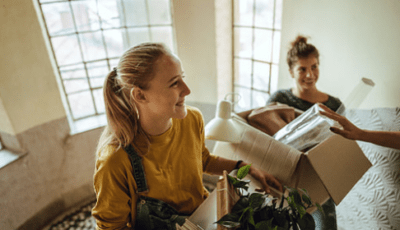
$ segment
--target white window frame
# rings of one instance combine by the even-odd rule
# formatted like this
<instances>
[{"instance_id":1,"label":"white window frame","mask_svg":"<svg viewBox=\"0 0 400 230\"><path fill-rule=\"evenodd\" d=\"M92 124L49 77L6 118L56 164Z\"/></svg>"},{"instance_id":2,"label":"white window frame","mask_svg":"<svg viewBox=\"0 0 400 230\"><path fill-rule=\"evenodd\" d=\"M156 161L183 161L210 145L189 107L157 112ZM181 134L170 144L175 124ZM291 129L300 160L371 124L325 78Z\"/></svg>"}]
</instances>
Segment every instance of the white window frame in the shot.
<instances>
[{"instance_id":1,"label":"white window frame","mask_svg":"<svg viewBox=\"0 0 400 230\"><path fill-rule=\"evenodd\" d=\"M256 2L261 2L261 0L248 0L253 3L253 16L251 25L235 25L235 13L239 13L238 9L235 9L235 4L243 0L232 0L232 72L233 70L232 79L232 90L235 94L239 94L241 98L239 103L234 103L233 111L238 112L245 110L254 108L258 106L266 106L262 105L256 104L253 96L255 92L264 95L265 102L268 99L271 93L271 88L275 89L279 70L279 57L280 49L274 51L274 38L278 33L280 34L281 28L276 28L276 18L280 16L279 20L281 21L281 12L277 12L276 3L279 1L281 5L283 0L277 0L273 0L274 3L272 28L262 27L256 27L255 24L256 6ZM267 61L257 60L254 56L255 44L255 30L263 30L272 32L271 45L271 61ZM236 36L235 29L238 28L246 28L252 30L252 41L251 48L252 52L251 57L244 57L236 56L235 47L235 42L240 39ZM268 87L264 89L259 89L254 87L254 63L263 63L269 65L268 80ZM236 70L236 60L247 60L251 61L250 87L239 83L237 78L238 74ZM250 98L246 95L239 93L240 89L245 89L250 91ZM272 73L273 65L276 71L277 72ZM240 102L246 105L244 106L239 106ZM279 37L279 47L280 45L280 35ZM275 62L273 56L278 55L275 58ZM245 102L250 102L249 104Z\"/></svg>"},{"instance_id":2,"label":"white window frame","mask_svg":"<svg viewBox=\"0 0 400 230\"><path fill-rule=\"evenodd\" d=\"M102 89L102 85L100 86L92 87L90 80L89 74L87 64L103 61L107 62L108 71L110 71L116 64L119 58L115 56L110 57L107 52L107 47L105 41L104 31L109 30L124 29L125 42L128 42L128 48L138 44L130 44L128 29L133 28L147 28L149 32L149 42L158 42L163 40L157 37L152 37L150 30L155 27L169 27L172 32L172 40L170 45L172 50L176 50L176 42L173 21L172 0L168 0L171 21L167 24L151 24L149 4L147 3L151 0L144 0L147 12L147 25L133 26L127 26L126 19L126 13L123 5L125 0L114 0L123 6L121 6L124 15L120 16L125 20L123 25L106 29L102 27L102 19L97 10L97 15L99 18L100 28L97 30L89 30L91 33L95 31L100 32L106 54L106 58L86 61L82 50L82 44L78 36L89 31L78 31L76 20L71 2L78 2L93 1L98 2L98 0L36 0L39 13L43 21L43 25L55 64L57 79L60 87L61 95L66 112L72 134L83 132L97 128L102 127L106 124L106 119L105 112L99 110L95 100L94 91ZM61 2L66 2L68 3L73 20L73 30L71 33L59 35L59 36L71 36L76 35L79 46L79 50L81 57L81 61L68 65L60 66L57 61L56 54L51 40L58 35L51 36L49 30L42 7L42 5L49 4L59 3ZM83 65L86 76L79 80L86 80L89 87L90 88L67 93L64 82L66 79L61 78L62 74L61 68L71 66L75 66L79 64ZM74 117L70 101L68 97L70 95L76 94L81 92L89 92L94 110L94 113L80 117ZM109 72L104 72L104 78Z\"/></svg>"}]
</instances>

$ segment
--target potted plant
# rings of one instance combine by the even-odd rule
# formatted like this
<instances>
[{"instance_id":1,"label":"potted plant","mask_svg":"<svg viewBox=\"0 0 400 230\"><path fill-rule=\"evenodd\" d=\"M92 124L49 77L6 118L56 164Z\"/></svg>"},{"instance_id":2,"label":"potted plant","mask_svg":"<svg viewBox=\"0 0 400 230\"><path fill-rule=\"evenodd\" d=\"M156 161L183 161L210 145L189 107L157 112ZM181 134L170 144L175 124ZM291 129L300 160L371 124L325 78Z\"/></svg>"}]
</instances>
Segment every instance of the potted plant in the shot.
<instances>
[{"instance_id":1,"label":"potted plant","mask_svg":"<svg viewBox=\"0 0 400 230\"><path fill-rule=\"evenodd\" d=\"M250 181L242 179L249 173L250 165L246 165L238 170L236 177L227 175L229 183L231 184L239 196L237 201L233 206L228 214L221 217L216 223L227 228L253 230L265 229L268 230L284 230L288 229L299 230L311 230L315 229L315 222L313 217L305 210L316 205L322 211L321 207L318 203L313 204L308 193L305 189L301 189L301 194L297 189L286 187L284 192L281 197L280 201L268 194L255 193L247 193Z\"/></svg>"}]
</instances>

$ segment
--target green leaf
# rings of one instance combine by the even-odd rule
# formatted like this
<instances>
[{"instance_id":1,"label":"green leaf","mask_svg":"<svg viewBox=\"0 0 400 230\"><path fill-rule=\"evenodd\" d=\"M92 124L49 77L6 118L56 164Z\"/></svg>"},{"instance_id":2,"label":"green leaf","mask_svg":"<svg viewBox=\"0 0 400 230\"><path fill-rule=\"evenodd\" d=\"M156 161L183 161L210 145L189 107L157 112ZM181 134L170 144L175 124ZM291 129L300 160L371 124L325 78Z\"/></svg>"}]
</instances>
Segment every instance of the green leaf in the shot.
<instances>
[{"instance_id":1,"label":"green leaf","mask_svg":"<svg viewBox=\"0 0 400 230\"><path fill-rule=\"evenodd\" d=\"M315 203L315 204L320 212L322 213L325 218L325 214L323 209L319 203Z\"/></svg>"},{"instance_id":2,"label":"green leaf","mask_svg":"<svg viewBox=\"0 0 400 230\"><path fill-rule=\"evenodd\" d=\"M253 211L251 209L248 215L248 222L254 226L255 226L255 223L253 215Z\"/></svg>"},{"instance_id":3,"label":"green leaf","mask_svg":"<svg viewBox=\"0 0 400 230\"><path fill-rule=\"evenodd\" d=\"M307 194L308 197L309 195L307 190L303 188L304 189L300 189L306 194Z\"/></svg>"},{"instance_id":4,"label":"green leaf","mask_svg":"<svg viewBox=\"0 0 400 230\"><path fill-rule=\"evenodd\" d=\"M274 226L273 228L272 223L272 219L271 219L267 221L262 221L257 223L255 227L256 230L277 230L278 228L278 226Z\"/></svg>"},{"instance_id":5,"label":"green leaf","mask_svg":"<svg viewBox=\"0 0 400 230\"><path fill-rule=\"evenodd\" d=\"M232 184L234 184L237 180L238 182L238 179L229 175L227 175L228 181Z\"/></svg>"},{"instance_id":6,"label":"green leaf","mask_svg":"<svg viewBox=\"0 0 400 230\"><path fill-rule=\"evenodd\" d=\"M251 211L252 208L250 207L248 207L244 209L241 216L240 215L239 221L243 222L242 219L244 218L246 220L248 219L248 215Z\"/></svg>"},{"instance_id":7,"label":"green leaf","mask_svg":"<svg viewBox=\"0 0 400 230\"><path fill-rule=\"evenodd\" d=\"M239 179L243 179L248 173L250 169L251 165L251 164L244 166L239 169L237 173L237 178Z\"/></svg>"},{"instance_id":8,"label":"green leaf","mask_svg":"<svg viewBox=\"0 0 400 230\"><path fill-rule=\"evenodd\" d=\"M225 215L222 218L216 222L214 223L216 223L223 226L230 228L236 227L240 225L239 218L240 217L236 214L230 213Z\"/></svg>"},{"instance_id":9,"label":"green leaf","mask_svg":"<svg viewBox=\"0 0 400 230\"><path fill-rule=\"evenodd\" d=\"M298 213L300 214L300 218L304 218L303 217L306 213L306 211L304 207L302 206L297 206Z\"/></svg>"},{"instance_id":10,"label":"green leaf","mask_svg":"<svg viewBox=\"0 0 400 230\"><path fill-rule=\"evenodd\" d=\"M308 205L311 205L312 204L311 200L309 196L305 194L303 194L302 197L303 201Z\"/></svg>"},{"instance_id":11,"label":"green leaf","mask_svg":"<svg viewBox=\"0 0 400 230\"><path fill-rule=\"evenodd\" d=\"M316 224L315 226L315 222L312 216L308 213L307 213L300 219L298 219L298 224L301 230L302 229L311 230L315 230Z\"/></svg>"},{"instance_id":12,"label":"green leaf","mask_svg":"<svg viewBox=\"0 0 400 230\"><path fill-rule=\"evenodd\" d=\"M287 212L275 212L274 211L273 216L277 225L284 228L288 228L290 224L290 214Z\"/></svg>"},{"instance_id":13,"label":"green leaf","mask_svg":"<svg viewBox=\"0 0 400 230\"><path fill-rule=\"evenodd\" d=\"M248 188L248 184L251 182L249 180L243 181L241 181L234 177L227 175L228 177L229 182L235 187L233 188L242 188L246 190L247 192Z\"/></svg>"},{"instance_id":14,"label":"green leaf","mask_svg":"<svg viewBox=\"0 0 400 230\"><path fill-rule=\"evenodd\" d=\"M243 212L243 210L249 206L249 199L246 197L240 197L240 198L232 208L231 212L234 213L239 213Z\"/></svg>"},{"instance_id":15,"label":"green leaf","mask_svg":"<svg viewBox=\"0 0 400 230\"><path fill-rule=\"evenodd\" d=\"M293 197L294 201L298 207L299 205L303 206L301 198L299 193L296 189L292 189L289 194L290 197Z\"/></svg>"},{"instance_id":16,"label":"green leaf","mask_svg":"<svg viewBox=\"0 0 400 230\"><path fill-rule=\"evenodd\" d=\"M254 209L260 208L263 204L265 201L267 197L268 196L258 193L252 193L249 198L249 205Z\"/></svg>"},{"instance_id":17,"label":"green leaf","mask_svg":"<svg viewBox=\"0 0 400 230\"><path fill-rule=\"evenodd\" d=\"M297 210L297 208L296 204L294 200L294 198L295 197L291 196L286 198L290 207L294 210Z\"/></svg>"}]
</instances>

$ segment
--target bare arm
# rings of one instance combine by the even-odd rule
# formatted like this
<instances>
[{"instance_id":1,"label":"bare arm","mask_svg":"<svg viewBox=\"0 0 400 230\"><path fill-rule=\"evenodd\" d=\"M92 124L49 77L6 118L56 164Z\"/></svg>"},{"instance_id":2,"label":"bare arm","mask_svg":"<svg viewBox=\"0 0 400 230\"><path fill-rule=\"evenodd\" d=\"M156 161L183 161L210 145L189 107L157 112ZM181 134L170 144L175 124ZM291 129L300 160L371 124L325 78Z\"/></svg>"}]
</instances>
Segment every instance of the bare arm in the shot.
<instances>
[{"instance_id":1,"label":"bare arm","mask_svg":"<svg viewBox=\"0 0 400 230\"><path fill-rule=\"evenodd\" d=\"M264 171L258 169L251 165L250 169L249 174L260 182L263 188L262 189L258 189L258 191L264 191L268 193L271 193L269 186L271 186L277 189L282 192L282 186L278 180L273 176ZM237 163L237 161L231 160L224 158L220 157L210 165L208 167L208 172L218 175L222 175L223 171L225 170L229 172L230 172L235 169L235 167ZM248 163L242 162L239 166L239 168L249 164Z\"/></svg>"},{"instance_id":2,"label":"bare arm","mask_svg":"<svg viewBox=\"0 0 400 230\"><path fill-rule=\"evenodd\" d=\"M359 140L373 143L379 145L392 148L399 149L400 151L400 132L392 131L380 131L362 130L363 132L359 139Z\"/></svg>"},{"instance_id":3,"label":"bare arm","mask_svg":"<svg viewBox=\"0 0 400 230\"><path fill-rule=\"evenodd\" d=\"M400 132L392 131L380 131L362 130L357 127L346 118L334 112L322 104L319 104L320 107L326 111L320 111L321 114L327 117L337 121L344 129L340 129L335 127L331 127L331 131L349 139L356 140L364 141L391 148L400 149Z\"/></svg>"}]
</instances>

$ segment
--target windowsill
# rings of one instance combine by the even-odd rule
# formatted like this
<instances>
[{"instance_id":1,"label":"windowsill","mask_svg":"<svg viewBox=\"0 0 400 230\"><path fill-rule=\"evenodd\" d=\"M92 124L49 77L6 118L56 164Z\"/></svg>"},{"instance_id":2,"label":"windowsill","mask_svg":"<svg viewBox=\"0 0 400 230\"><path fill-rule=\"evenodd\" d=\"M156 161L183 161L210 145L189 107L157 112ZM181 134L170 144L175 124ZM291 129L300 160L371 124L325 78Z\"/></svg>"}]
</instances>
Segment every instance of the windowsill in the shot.
<instances>
[{"instance_id":1,"label":"windowsill","mask_svg":"<svg viewBox=\"0 0 400 230\"><path fill-rule=\"evenodd\" d=\"M70 125L71 129L71 135L77 134L92 130L98 128L103 127L108 124L107 123L106 115L104 114L100 115L90 117L76 121L72 124Z\"/></svg>"},{"instance_id":2,"label":"windowsill","mask_svg":"<svg viewBox=\"0 0 400 230\"><path fill-rule=\"evenodd\" d=\"M27 155L27 152L23 153L19 153L13 152L9 150L5 149L1 149L3 150L0 150L0 169L4 168L5 167L15 161Z\"/></svg>"}]
</instances>

